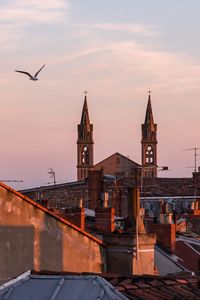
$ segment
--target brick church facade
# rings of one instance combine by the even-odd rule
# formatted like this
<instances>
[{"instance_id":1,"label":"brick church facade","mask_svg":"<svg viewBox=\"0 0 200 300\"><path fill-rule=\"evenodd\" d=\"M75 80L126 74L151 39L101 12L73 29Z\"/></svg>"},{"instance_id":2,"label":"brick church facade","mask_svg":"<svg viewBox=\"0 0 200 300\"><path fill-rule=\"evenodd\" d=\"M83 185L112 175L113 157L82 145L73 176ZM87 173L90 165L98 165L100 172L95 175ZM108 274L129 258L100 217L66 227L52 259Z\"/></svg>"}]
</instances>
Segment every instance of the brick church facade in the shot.
<instances>
[{"instance_id":1,"label":"brick church facade","mask_svg":"<svg viewBox=\"0 0 200 300\"><path fill-rule=\"evenodd\" d=\"M101 205L106 192L109 206L115 207L116 215L121 216L127 216L128 210L127 190L131 187L137 186L141 188L141 196L145 199L149 201L155 198L157 200L164 197L186 199L192 199L200 196L200 175L198 172L194 173L192 178L157 178L158 165L157 158L157 126L154 122L151 100L151 95L149 91L144 123L141 127L141 164L135 162L123 155L117 152L104 159L96 164L94 164L94 150L93 125L90 121L87 99L87 95L85 94L80 124L78 125L77 152L77 182L59 184L28 189L20 191L25 195L49 208L56 208L61 209L78 206L81 198L85 208L94 209Z\"/></svg>"},{"instance_id":2,"label":"brick church facade","mask_svg":"<svg viewBox=\"0 0 200 300\"><path fill-rule=\"evenodd\" d=\"M151 96L149 91L149 94L144 124L142 124L142 129L141 152L142 160L141 165L133 161L128 158L117 152L98 163L94 165L93 162L94 149L93 132L93 126L90 122L87 100L87 96L85 95L84 103L82 112L81 121L78 127L77 152L77 181L82 180L88 178L88 170L98 170L103 169L104 174L107 174L119 177L120 176L130 176L135 174L135 169L142 169L142 176L145 177L152 178L157 177L157 124L154 123L151 101Z\"/></svg>"}]
</instances>

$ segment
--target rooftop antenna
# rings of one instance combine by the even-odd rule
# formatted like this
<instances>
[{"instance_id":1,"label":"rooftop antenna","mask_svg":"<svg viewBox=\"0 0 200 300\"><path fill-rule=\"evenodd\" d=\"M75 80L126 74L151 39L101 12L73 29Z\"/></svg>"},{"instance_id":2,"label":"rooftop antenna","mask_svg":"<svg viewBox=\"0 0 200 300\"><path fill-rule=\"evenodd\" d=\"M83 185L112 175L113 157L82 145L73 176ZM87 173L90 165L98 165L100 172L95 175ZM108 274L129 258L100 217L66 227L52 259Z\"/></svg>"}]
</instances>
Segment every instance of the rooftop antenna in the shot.
<instances>
[{"instance_id":1,"label":"rooftop antenna","mask_svg":"<svg viewBox=\"0 0 200 300\"><path fill-rule=\"evenodd\" d=\"M194 151L194 172L197 172L197 156L200 154L197 154L197 150L200 150L200 148L195 146L194 148L183 149L183 151Z\"/></svg>"},{"instance_id":2,"label":"rooftop antenna","mask_svg":"<svg viewBox=\"0 0 200 300\"><path fill-rule=\"evenodd\" d=\"M54 168L49 168L49 172L48 173L50 176L50 178L53 178L54 185L56 185L56 181L55 172L53 169Z\"/></svg>"}]
</instances>

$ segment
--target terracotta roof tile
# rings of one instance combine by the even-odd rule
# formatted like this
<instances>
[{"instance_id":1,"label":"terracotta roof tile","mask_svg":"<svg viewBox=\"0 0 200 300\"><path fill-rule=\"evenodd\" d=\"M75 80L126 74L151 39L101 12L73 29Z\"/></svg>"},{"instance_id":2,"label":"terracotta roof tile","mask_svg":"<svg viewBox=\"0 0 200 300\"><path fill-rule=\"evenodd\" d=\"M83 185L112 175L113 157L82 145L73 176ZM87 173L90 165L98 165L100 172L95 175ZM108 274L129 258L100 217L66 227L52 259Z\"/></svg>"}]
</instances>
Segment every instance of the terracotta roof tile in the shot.
<instances>
[{"instance_id":1,"label":"terracotta roof tile","mask_svg":"<svg viewBox=\"0 0 200 300\"><path fill-rule=\"evenodd\" d=\"M194 294L191 290L183 287L182 289L182 287L177 285L177 286L174 287L174 294L176 294L184 297L188 297L188 299L189 299L194 296Z\"/></svg>"},{"instance_id":2,"label":"terracotta roof tile","mask_svg":"<svg viewBox=\"0 0 200 300\"><path fill-rule=\"evenodd\" d=\"M198 281L198 279L196 278L189 278L186 280L190 283L195 283L195 285Z\"/></svg>"},{"instance_id":3,"label":"terracotta roof tile","mask_svg":"<svg viewBox=\"0 0 200 300\"><path fill-rule=\"evenodd\" d=\"M136 283L137 286L142 289L145 288L150 288L150 285L146 283Z\"/></svg>"},{"instance_id":4,"label":"terracotta roof tile","mask_svg":"<svg viewBox=\"0 0 200 300\"><path fill-rule=\"evenodd\" d=\"M149 282L149 283L152 287L156 287L161 286L164 284L163 282L156 279Z\"/></svg>"},{"instance_id":5,"label":"terracotta roof tile","mask_svg":"<svg viewBox=\"0 0 200 300\"><path fill-rule=\"evenodd\" d=\"M129 278L127 279L126 279L120 282L119 285L122 286L126 285L131 283L133 281Z\"/></svg>"},{"instance_id":6,"label":"terracotta roof tile","mask_svg":"<svg viewBox=\"0 0 200 300\"><path fill-rule=\"evenodd\" d=\"M158 299L158 291L157 289L149 289L148 291L148 295L149 299L148 297L149 300L154 300ZM159 295L162 295L162 299L170 299L166 297L165 296L165 295L161 293L159 293Z\"/></svg>"},{"instance_id":7,"label":"terracotta roof tile","mask_svg":"<svg viewBox=\"0 0 200 300\"><path fill-rule=\"evenodd\" d=\"M128 285L124 285L124 288L127 290L134 290L139 288L138 285L134 284L126 284Z\"/></svg>"},{"instance_id":8,"label":"terracotta roof tile","mask_svg":"<svg viewBox=\"0 0 200 300\"><path fill-rule=\"evenodd\" d=\"M176 281L172 280L164 280L163 282L167 285L175 285L176 283Z\"/></svg>"},{"instance_id":9,"label":"terracotta roof tile","mask_svg":"<svg viewBox=\"0 0 200 300\"><path fill-rule=\"evenodd\" d=\"M117 286L116 289L120 292L126 291L125 290L125 288L121 286Z\"/></svg>"},{"instance_id":10,"label":"terracotta roof tile","mask_svg":"<svg viewBox=\"0 0 200 300\"><path fill-rule=\"evenodd\" d=\"M183 279L175 279L177 283L182 284L187 284L189 282L187 280Z\"/></svg>"},{"instance_id":11,"label":"terracotta roof tile","mask_svg":"<svg viewBox=\"0 0 200 300\"><path fill-rule=\"evenodd\" d=\"M129 299L160 300L168 300L181 299L179 300L188 299L200 299L200 290L198 286L199 281L198 277L192 277L191 274L186 273L184 274L174 274L171 276L160 277L162 276L153 277L148 275L142 276L136 276L118 277L116 282L114 282L114 286L121 292Z\"/></svg>"}]
</instances>

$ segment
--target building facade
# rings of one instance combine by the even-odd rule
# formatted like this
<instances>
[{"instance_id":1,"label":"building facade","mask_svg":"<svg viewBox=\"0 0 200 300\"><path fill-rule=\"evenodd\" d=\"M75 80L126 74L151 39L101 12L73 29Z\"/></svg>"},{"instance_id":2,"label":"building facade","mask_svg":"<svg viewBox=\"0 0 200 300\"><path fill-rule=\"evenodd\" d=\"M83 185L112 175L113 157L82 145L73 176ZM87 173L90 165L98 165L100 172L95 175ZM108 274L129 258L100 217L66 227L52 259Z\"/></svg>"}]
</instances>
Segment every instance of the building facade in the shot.
<instances>
[{"instance_id":1,"label":"building facade","mask_svg":"<svg viewBox=\"0 0 200 300\"><path fill-rule=\"evenodd\" d=\"M46 208L12 189L4 184L0 183L0 239L1 243L0 252L0 284L30 269L39 270L46 270L80 272L101 272L106 270L105 254L104 245L102 241L89 234L65 219L57 216Z\"/></svg>"}]
</instances>

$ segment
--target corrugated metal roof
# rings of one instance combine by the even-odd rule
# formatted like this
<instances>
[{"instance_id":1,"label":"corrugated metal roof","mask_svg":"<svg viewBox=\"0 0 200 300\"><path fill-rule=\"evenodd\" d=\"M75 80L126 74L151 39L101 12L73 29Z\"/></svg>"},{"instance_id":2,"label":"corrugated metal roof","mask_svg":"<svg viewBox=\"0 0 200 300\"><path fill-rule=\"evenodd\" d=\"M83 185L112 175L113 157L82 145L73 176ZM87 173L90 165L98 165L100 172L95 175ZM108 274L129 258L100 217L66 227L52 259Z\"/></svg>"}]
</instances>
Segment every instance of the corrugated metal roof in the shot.
<instances>
[{"instance_id":1,"label":"corrugated metal roof","mask_svg":"<svg viewBox=\"0 0 200 300\"><path fill-rule=\"evenodd\" d=\"M78 276L70 275L47 275L31 274L29 271L19 277L7 283L0 287L0 300L6 299L9 300L14 300L18 299L22 300L26 299L31 300L62 300L64 299L75 300L127 300L128 299L103 278L98 276L93 275L87 276L82 275Z\"/></svg>"}]
</instances>

